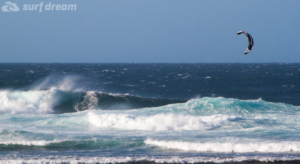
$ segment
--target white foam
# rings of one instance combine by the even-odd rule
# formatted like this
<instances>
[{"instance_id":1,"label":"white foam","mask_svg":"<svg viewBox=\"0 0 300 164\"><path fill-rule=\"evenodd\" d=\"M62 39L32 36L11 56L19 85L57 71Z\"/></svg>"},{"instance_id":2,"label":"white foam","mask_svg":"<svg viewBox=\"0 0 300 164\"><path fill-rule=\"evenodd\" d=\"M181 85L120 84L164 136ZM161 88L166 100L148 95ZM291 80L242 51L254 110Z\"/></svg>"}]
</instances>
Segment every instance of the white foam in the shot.
<instances>
[{"instance_id":1,"label":"white foam","mask_svg":"<svg viewBox=\"0 0 300 164\"><path fill-rule=\"evenodd\" d=\"M25 141L0 141L0 144L9 145L19 145L34 146L43 146L47 145L51 143L55 143L59 141L47 141L43 140L33 141L29 141L23 140Z\"/></svg>"},{"instance_id":2,"label":"white foam","mask_svg":"<svg viewBox=\"0 0 300 164\"><path fill-rule=\"evenodd\" d=\"M0 113L3 114L38 114L53 113L52 107L56 105L59 101L59 93L54 89L50 89L52 90L42 91L38 91L34 90L30 91L16 91L0 90Z\"/></svg>"},{"instance_id":3,"label":"white foam","mask_svg":"<svg viewBox=\"0 0 300 164\"><path fill-rule=\"evenodd\" d=\"M287 156L281 157L276 157L268 156L264 157L258 156L251 156L229 157L191 157L169 156L162 156L154 157L156 156L133 157L120 156L118 157L65 157L61 156L59 157L53 157L47 158L43 158L21 159L4 159L0 160L1 163L13 164L26 163L47 163L51 164L60 163L68 163L72 164L85 163L122 163L131 162L146 161L158 163L223 163L234 162L251 161L255 160L256 161L266 162L283 161L287 161L300 160L300 157Z\"/></svg>"},{"instance_id":4,"label":"white foam","mask_svg":"<svg viewBox=\"0 0 300 164\"><path fill-rule=\"evenodd\" d=\"M192 142L174 141L170 141L156 140L148 139L144 141L146 144L153 145L168 149L175 149L187 151L211 152L220 152L227 153L236 152L240 153L259 152L271 153L294 152L299 152L300 150L300 142L283 142L265 141L261 142L254 140L250 140L246 142L238 142L234 140L231 141L233 142L224 142L226 143L218 142L207 142L203 143L199 142Z\"/></svg>"},{"instance_id":5,"label":"white foam","mask_svg":"<svg viewBox=\"0 0 300 164\"><path fill-rule=\"evenodd\" d=\"M90 111L89 116L89 122L94 125L105 128L116 128L126 130L139 130L158 131L175 130L179 131L184 130L204 130L209 129L227 124L230 116L224 115L200 116L194 116L175 114L169 113L171 114L159 114L147 116L141 116L130 114L126 114L106 113L98 115Z\"/></svg>"},{"instance_id":6,"label":"white foam","mask_svg":"<svg viewBox=\"0 0 300 164\"><path fill-rule=\"evenodd\" d=\"M124 94L118 93L105 93L112 96L116 96L121 97L130 96L130 94L128 93ZM100 93L101 93L101 92L100 91Z\"/></svg>"}]
</instances>

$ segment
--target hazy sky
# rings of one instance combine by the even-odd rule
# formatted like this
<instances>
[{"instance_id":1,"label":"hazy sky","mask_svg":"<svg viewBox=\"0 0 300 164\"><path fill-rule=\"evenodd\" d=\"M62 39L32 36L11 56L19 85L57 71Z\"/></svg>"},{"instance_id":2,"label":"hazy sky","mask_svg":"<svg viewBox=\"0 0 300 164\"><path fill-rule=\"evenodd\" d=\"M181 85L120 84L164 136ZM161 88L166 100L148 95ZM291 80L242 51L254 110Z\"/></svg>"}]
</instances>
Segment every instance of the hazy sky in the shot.
<instances>
[{"instance_id":1,"label":"hazy sky","mask_svg":"<svg viewBox=\"0 0 300 164\"><path fill-rule=\"evenodd\" d=\"M9 0L14 3L19 7L19 12L4 12L0 9L0 62L21 62L30 63L45 62L50 63L54 62L65 63L145 63L221 63L286 62L300 62L300 54L299 50L300 44L300 0L294 0L200 0L48 0ZM250 33L254 39L254 49L247 55L243 55L248 45L248 41L245 35L237 35L236 32L242 30ZM52 11L44 8L50 4L76 4L76 10L68 10L62 11L62 5L56 11L55 5ZM37 4L43 3L43 7L37 6L35 11L24 10L26 5ZM7 5L5 0L0 0L0 7Z\"/></svg>"}]
</instances>

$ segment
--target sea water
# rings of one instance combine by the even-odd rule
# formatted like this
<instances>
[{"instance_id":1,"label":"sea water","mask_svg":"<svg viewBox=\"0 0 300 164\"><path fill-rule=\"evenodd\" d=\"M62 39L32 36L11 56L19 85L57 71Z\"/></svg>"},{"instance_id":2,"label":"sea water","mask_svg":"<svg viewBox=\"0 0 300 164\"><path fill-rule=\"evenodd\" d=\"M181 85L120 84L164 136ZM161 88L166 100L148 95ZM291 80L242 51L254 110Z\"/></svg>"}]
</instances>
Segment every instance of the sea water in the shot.
<instances>
[{"instance_id":1,"label":"sea water","mask_svg":"<svg viewBox=\"0 0 300 164\"><path fill-rule=\"evenodd\" d=\"M299 92L300 84L300 64L277 64L272 64L0 64L0 163L128 163L132 162L165 163L230 163L234 162L241 163L246 162L251 163L284 161L288 163L294 163L300 160L300 100Z\"/></svg>"}]
</instances>

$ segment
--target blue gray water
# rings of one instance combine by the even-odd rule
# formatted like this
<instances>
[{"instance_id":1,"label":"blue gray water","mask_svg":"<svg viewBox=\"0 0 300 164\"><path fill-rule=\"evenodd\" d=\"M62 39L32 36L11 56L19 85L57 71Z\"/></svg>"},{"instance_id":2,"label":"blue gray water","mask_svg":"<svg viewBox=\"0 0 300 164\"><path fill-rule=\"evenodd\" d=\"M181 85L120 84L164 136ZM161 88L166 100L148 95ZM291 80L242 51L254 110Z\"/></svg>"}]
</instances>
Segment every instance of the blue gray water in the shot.
<instances>
[{"instance_id":1,"label":"blue gray water","mask_svg":"<svg viewBox=\"0 0 300 164\"><path fill-rule=\"evenodd\" d=\"M0 64L0 163L113 163L134 162L177 163L201 163L210 162L215 163L248 162L252 163L284 161L291 162L300 161L300 98L299 94L300 84L300 64L272 64Z\"/></svg>"}]
</instances>

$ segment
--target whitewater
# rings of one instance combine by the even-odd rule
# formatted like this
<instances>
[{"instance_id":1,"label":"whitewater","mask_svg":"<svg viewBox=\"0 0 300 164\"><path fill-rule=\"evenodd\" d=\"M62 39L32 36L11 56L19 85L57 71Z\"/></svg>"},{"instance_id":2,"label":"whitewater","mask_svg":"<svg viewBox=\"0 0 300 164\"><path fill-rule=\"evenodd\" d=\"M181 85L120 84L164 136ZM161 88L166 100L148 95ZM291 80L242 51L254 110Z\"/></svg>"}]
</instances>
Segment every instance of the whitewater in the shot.
<instances>
[{"instance_id":1,"label":"whitewater","mask_svg":"<svg viewBox=\"0 0 300 164\"><path fill-rule=\"evenodd\" d=\"M269 65L261 64L209 64L99 64L26 64L0 64L1 75L0 85L0 163L129 163L133 162L152 163L219 163L296 162L300 160L300 108L297 103L298 99L300 64L273 64ZM275 73L280 66L283 72ZM257 80L248 81L250 77ZM243 70L247 75L241 74ZM270 95L269 91L276 94Z\"/></svg>"}]
</instances>

